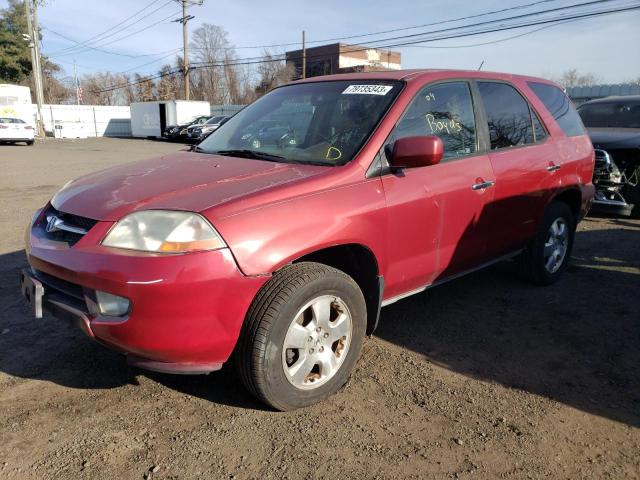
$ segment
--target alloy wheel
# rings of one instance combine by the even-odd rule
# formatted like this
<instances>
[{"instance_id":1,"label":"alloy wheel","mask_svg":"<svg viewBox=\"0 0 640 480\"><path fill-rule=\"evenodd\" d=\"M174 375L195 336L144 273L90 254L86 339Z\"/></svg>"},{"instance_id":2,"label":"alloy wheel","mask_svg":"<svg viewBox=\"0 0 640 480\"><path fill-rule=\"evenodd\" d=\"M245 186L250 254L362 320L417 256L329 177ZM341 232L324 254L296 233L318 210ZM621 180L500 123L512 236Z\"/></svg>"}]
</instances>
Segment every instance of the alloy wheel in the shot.
<instances>
[{"instance_id":1,"label":"alloy wheel","mask_svg":"<svg viewBox=\"0 0 640 480\"><path fill-rule=\"evenodd\" d=\"M563 263L568 249L569 237L569 230L566 221L560 217L555 220L551 225L548 232L544 247L544 264L547 271L553 274L559 270Z\"/></svg>"},{"instance_id":2,"label":"alloy wheel","mask_svg":"<svg viewBox=\"0 0 640 480\"><path fill-rule=\"evenodd\" d=\"M327 382L337 373L345 359L352 339L353 323L351 315L345 302L340 298L334 295L323 295L313 299L302 307L297 313L289 327L286 334L282 351L282 365L288 381L297 388L307 390L316 388Z\"/></svg>"}]
</instances>

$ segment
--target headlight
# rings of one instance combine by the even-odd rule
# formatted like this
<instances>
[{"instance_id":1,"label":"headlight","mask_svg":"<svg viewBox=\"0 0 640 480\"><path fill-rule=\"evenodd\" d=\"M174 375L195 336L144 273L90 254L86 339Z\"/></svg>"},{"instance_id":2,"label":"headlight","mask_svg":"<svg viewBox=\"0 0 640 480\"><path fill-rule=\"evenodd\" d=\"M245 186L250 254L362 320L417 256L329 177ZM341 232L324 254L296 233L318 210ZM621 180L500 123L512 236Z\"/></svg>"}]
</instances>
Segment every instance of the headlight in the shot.
<instances>
[{"instance_id":1,"label":"headlight","mask_svg":"<svg viewBox=\"0 0 640 480\"><path fill-rule=\"evenodd\" d=\"M196 251L220 249L226 246L219 234L214 229L203 217L196 213L180 211L147 210L131 213L116 223L102 242L103 246L151 252L168 253L182 253Z\"/></svg>"}]
</instances>

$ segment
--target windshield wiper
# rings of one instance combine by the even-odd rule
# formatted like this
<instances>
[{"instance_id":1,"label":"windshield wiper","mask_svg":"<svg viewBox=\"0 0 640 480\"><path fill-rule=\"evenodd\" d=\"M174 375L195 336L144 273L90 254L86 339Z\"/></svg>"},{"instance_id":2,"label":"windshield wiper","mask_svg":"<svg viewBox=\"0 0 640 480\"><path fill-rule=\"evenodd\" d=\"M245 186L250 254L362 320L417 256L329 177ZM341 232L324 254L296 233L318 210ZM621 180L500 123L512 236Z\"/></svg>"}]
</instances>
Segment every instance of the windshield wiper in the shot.
<instances>
[{"instance_id":1,"label":"windshield wiper","mask_svg":"<svg viewBox=\"0 0 640 480\"><path fill-rule=\"evenodd\" d=\"M223 150L210 152L210 153L219 155L234 156L242 158L246 158L263 160L281 162L291 162L284 157L263 152L247 149L237 149L235 150Z\"/></svg>"}]
</instances>

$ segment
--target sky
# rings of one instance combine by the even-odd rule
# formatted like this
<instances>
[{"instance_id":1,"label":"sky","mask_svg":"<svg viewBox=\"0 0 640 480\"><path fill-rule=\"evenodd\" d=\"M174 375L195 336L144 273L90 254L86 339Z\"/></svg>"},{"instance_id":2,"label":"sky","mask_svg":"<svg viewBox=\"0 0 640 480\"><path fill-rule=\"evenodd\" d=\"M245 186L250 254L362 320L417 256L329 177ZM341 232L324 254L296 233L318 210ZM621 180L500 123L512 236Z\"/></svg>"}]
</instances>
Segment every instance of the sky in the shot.
<instances>
[{"instance_id":1,"label":"sky","mask_svg":"<svg viewBox=\"0 0 640 480\"><path fill-rule=\"evenodd\" d=\"M534 32L545 25L434 42L418 46L392 47L402 54L402 68L442 68L477 69L483 61L483 69L556 78L569 69L592 73L604 83L617 83L640 78L640 10L636 10L557 25ZM203 6L191 6L188 12L196 17L189 22L190 33L203 23L219 25L227 31L230 42L237 47L237 57L253 57L262 54L262 49L240 47L300 42L303 28L309 42L332 38L424 25L531 3L537 0L487 0L479 1L445 0L418 1L414 0L371 0L363 1L327 0L320 1L288 0L204 0ZM174 0L157 0L127 25L147 14L151 14L123 31L96 43L97 47L109 50L112 54L86 49L75 53L69 50L74 41L83 42L119 23L150 4L153 0L105 0L101 1L48 0L37 12L43 31L43 52L72 75L74 59L80 75L97 71L154 73L165 63L173 63L174 50L182 47L182 27L170 19L181 17L179 4ZM535 6L474 19L361 38L357 43L366 45L369 40L411 34L581 3L587 0L544 0ZM611 0L586 8L597 9L640 4L639 0ZM7 7L7 0L0 0L0 8ZM283 52L285 48L274 48L275 53ZM144 28L139 34L127 35Z\"/></svg>"}]
</instances>

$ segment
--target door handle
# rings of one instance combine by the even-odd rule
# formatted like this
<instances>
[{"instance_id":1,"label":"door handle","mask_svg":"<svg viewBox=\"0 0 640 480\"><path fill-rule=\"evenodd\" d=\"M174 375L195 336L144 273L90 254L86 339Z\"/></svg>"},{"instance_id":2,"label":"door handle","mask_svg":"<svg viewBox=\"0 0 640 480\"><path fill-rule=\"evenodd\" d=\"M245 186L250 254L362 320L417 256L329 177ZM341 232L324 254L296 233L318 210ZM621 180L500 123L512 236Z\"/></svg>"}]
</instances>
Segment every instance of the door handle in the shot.
<instances>
[{"instance_id":1,"label":"door handle","mask_svg":"<svg viewBox=\"0 0 640 480\"><path fill-rule=\"evenodd\" d=\"M562 167L559 165L548 165L550 166L546 167L546 170L550 172L554 172L560 169Z\"/></svg>"},{"instance_id":2,"label":"door handle","mask_svg":"<svg viewBox=\"0 0 640 480\"><path fill-rule=\"evenodd\" d=\"M485 181L478 183L474 184L471 186L472 190L480 190L485 189L491 187L495 185L495 181Z\"/></svg>"}]
</instances>

